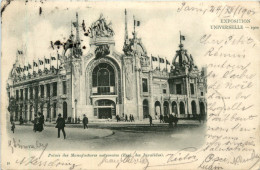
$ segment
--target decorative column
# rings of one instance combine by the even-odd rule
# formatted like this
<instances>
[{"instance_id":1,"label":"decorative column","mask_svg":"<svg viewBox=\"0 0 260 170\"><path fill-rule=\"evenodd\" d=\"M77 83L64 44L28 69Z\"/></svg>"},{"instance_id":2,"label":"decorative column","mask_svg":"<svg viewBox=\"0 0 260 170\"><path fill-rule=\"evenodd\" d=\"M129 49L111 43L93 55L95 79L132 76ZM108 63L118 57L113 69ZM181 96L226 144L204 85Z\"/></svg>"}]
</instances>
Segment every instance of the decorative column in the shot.
<instances>
[{"instance_id":1,"label":"decorative column","mask_svg":"<svg viewBox=\"0 0 260 170\"><path fill-rule=\"evenodd\" d=\"M180 107L179 109L180 105L179 102L176 102L176 108L177 106L176 110L177 108L177 114L179 118L180 116Z\"/></svg>"},{"instance_id":2,"label":"decorative column","mask_svg":"<svg viewBox=\"0 0 260 170\"><path fill-rule=\"evenodd\" d=\"M32 91L33 91L32 95L33 109L34 107L33 111L34 109L33 115L36 114L37 114L36 104L35 100L36 102L35 97L35 92L36 94L35 90L35 86L32 86Z\"/></svg>"}]
</instances>

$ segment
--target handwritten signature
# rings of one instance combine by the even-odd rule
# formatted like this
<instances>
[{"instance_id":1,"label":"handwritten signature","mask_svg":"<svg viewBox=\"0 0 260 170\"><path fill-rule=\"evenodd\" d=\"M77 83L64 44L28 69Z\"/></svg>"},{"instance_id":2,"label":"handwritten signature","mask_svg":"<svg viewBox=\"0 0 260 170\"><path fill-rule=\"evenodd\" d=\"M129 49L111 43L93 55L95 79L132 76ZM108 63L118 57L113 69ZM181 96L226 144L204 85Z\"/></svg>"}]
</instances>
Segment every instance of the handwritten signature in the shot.
<instances>
[{"instance_id":1,"label":"handwritten signature","mask_svg":"<svg viewBox=\"0 0 260 170\"><path fill-rule=\"evenodd\" d=\"M148 156L144 155L140 157L136 156L136 151L132 153L125 156L126 157L121 156L121 157L116 159L114 158L109 158L105 155L103 159L99 162L98 166L100 166L104 164L115 164L116 169L117 168L122 164L127 164L125 163L134 164L138 164L145 165L144 168L145 169L149 166L149 162L147 157Z\"/></svg>"},{"instance_id":2,"label":"handwritten signature","mask_svg":"<svg viewBox=\"0 0 260 170\"><path fill-rule=\"evenodd\" d=\"M26 145L22 144L20 140L19 139L17 140L14 138L8 141L8 147L10 147L12 151L13 154L15 150L15 148L27 150L36 150L41 149L41 153L40 153L39 157L40 159L47 148L48 147L48 143L46 143L44 144L36 140L37 141L33 144Z\"/></svg>"},{"instance_id":3,"label":"handwritten signature","mask_svg":"<svg viewBox=\"0 0 260 170\"><path fill-rule=\"evenodd\" d=\"M71 170L75 168L80 166L80 164L70 163L72 162L64 162L59 160L61 159L56 159L51 161L43 160L42 161L39 157L33 156L29 156L31 157L24 157L20 159L17 159L15 162L15 163L20 165L29 166L34 165L32 166L47 167L60 167L69 166L69 169Z\"/></svg>"}]
</instances>

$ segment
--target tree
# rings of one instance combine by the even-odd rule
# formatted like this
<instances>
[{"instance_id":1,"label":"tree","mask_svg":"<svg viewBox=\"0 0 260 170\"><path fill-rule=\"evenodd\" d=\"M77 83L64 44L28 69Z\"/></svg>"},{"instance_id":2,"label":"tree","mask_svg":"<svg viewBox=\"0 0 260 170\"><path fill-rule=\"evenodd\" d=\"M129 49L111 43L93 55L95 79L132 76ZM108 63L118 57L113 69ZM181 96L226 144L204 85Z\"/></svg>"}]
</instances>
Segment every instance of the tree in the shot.
<instances>
[{"instance_id":1,"label":"tree","mask_svg":"<svg viewBox=\"0 0 260 170\"><path fill-rule=\"evenodd\" d=\"M9 102L8 110L10 114L10 119L15 120L13 118L15 110L16 112L17 110L17 102L15 98L14 97L10 97Z\"/></svg>"}]
</instances>

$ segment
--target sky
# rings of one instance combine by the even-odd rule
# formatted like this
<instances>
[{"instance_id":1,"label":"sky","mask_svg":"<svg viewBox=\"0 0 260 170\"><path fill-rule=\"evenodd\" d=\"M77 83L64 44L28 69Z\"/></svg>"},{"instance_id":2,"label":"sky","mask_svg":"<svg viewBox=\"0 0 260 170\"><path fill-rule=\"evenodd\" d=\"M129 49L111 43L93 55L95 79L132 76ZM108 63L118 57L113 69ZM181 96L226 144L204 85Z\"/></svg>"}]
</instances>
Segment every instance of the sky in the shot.
<instances>
[{"instance_id":1,"label":"sky","mask_svg":"<svg viewBox=\"0 0 260 170\"><path fill-rule=\"evenodd\" d=\"M50 40L54 42L58 40L65 42L68 38L71 31L71 22L76 21L76 12L78 12L79 18L79 25L84 19L86 27L89 27L92 23L98 19L101 12L108 22L112 21L112 27L115 33L114 37L116 50L123 54L122 48L123 48L125 29L125 19L124 10L127 9L128 29L129 38L132 36L133 26L133 16L141 22L140 26L136 28L137 36L141 38L149 56L153 55L167 58L171 63L175 54L178 49L180 33L185 36L184 47L192 54L196 64L200 67L205 64L200 48L199 39L204 33L206 28L203 20L191 14L181 14L177 13L177 7L181 6L181 1L170 5L159 3L155 4L151 3L149 4L137 3L133 4L125 3L108 3L102 2L88 3L84 2L64 3L59 1L53 2L40 2L30 1L27 3L23 2L13 1L6 9L3 14L2 25L2 57L2 63L9 63L7 68L11 70L11 66L15 61L17 50L23 50L25 58L25 63L32 63L32 60L47 58L51 55L55 55L56 51L51 48ZM84 32L80 28L80 38L82 40L82 45L87 47L83 51L83 55L87 54L89 47L89 37L84 36ZM39 13L40 7L42 10L41 16Z\"/></svg>"}]
</instances>

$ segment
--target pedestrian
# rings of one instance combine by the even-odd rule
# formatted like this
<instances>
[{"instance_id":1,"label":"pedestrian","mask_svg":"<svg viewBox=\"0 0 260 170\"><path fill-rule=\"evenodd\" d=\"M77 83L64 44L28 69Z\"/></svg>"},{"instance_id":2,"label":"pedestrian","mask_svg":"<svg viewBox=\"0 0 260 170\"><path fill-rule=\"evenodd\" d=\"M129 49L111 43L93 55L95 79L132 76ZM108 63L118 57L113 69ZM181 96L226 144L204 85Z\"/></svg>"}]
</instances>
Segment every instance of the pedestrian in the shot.
<instances>
[{"instance_id":1,"label":"pedestrian","mask_svg":"<svg viewBox=\"0 0 260 170\"><path fill-rule=\"evenodd\" d=\"M38 126L37 129L40 133L44 128L43 129L44 119L44 115L40 112L38 112L39 118L39 120L37 126Z\"/></svg>"},{"instance_id":2,"label":"pedestrian","mask_svg":"<svg viewBox=\"0 0 260 170\"><path fill-rule=\"evenodd\" d=\"M150 124L151 127L152 125L152 118L150 114L148 116Z\"/></svg>"},{"instance_id":3,"label":"pedestrian","mask_svg":"<svg viewBox=\"0 0 260 170\"><path fill-rule=\"evenodd\" d=\"M19 120L21 126L23 123L23 119L21 114Z\"/></svg>"},{"instance_id":4,"label":"pedestrian","mask_svg":"<svg viewBox=\"0 0 260 170\"><path fill-rule=\"evenodd\" d=\"M132 115L130 113L129 120L131 123L132 121Z\"/></svg>"},{"instance_id":5,"label":"pedestrian","mask_svg":"<svg viewBox=\"0 0 260 170\"><path fill-rule=\"evenodd\" d=\"M160 123L164 123L163 116L161 113L159 119L160 117Z\"/></svg>"},{"instance_id":6,"label":"pedestrian","mask_svg":"<svg viewBox=\"0 0 260 170\"><path fill-rule=\"evenodd\" d=\"M128 117L126 113L125 118L125 122L128 122Z\"/></svg>"},{"instance_id":7,"label":"pedestrian","mask_svg":"<svg viewBox=\"0 0 260 170\"><path fill-rule=\"evenodd\" d=\"M175 125L175 127L177 127L178 119L177 114L175 114L173 121Z\"/></svg>"},{"instance_id":8,"label":"pedestrian","mask_svg":"<svg viewBox=\"0 0 260 170\"><path fill-rule=\"evenodd\" d=\"M83 120L83 124L85 130L86 126L88 129L88 124L87 126L88 122L88 119L84 113L83 117L84 115Z\"/></svg>"},{"instance_id":9,"label":"pedestrian","mask_svg":"<svg viewBox=\"0 0 260 170\"><path fill-rule=\"evenodd\" d=\"M173 114L170 114L169 117L169 121L168 119L169 124L169 128L173 128L174 117Z\"/></svg>"},{"instance_id":10,"label":"pedestrian","mask_svg":"<svg viewBox=\"0 0 260 170\"><path fill-rule=\"evenodd\" d=\"M11 126L12 124L11 129L13 132L14 134L15 125L14 121L13 116L12 115L10 119L11 123Z\"/></svg>"},{"instance_id":11,"label":"pedestrian","mask_svg":"<svg viewBox=\"0 0 260 170\"><path fill-rule=\"evenodd\" d=\"M134 123L134 116L132 114L132 120Z\"/></svg>"},{"instance_id":12,"label":"pedestrian","mask_svg":"<svg viewBox=\"0 0 260 170\"><path fill-rule=\"evenodd\" d=\"M120 119L119 115L116 115L117 122L121 121L120 120Z\"/></svg>"},{"instance_id":13,"label":"pedestrian","mask_svg":"<svg viewBox=\"0 0 260 170\"><path fill-rule=\"evenodd\" d=\"M37 130L38 119L37 114L34 114L34 120L32 121L34 125L33 127L33 131L36 132Z\"/></svg>"},{"instance_id":14,"label":"pedestrian","mask_svg":"<svg viewBox=\"0 0 260 170\"><path fill-rule=\"evenodd\" d=\"M166 115L163 116L164 123L168 123L168 116Z\"/></svg>"},{"instance_id":15,"label":"pedestrian","mask_svg":"<svg viewBox=\"0 0 260 170\"><path fill-rule=\"evenodd\" d=\"M78 118L78 121L79 125L81 120L80 119L80 115Z\"/></svg>"},{"instance_id":16,"label":"pedestrian","mask_svg":"<svg viewBox=\"0 0 260 170\"><path fill-rule=\"evenodd\" d=\"M61 118L61 113L60 115L59 113L58 118L56 121L57 125L56 123L56 128L58 128L58 138L60 138L60 130L62 130L64 138L65 140L66 138L66 134L64 129L65 127L65 120L62 116Z\"/></svg>"}]
</instances>

